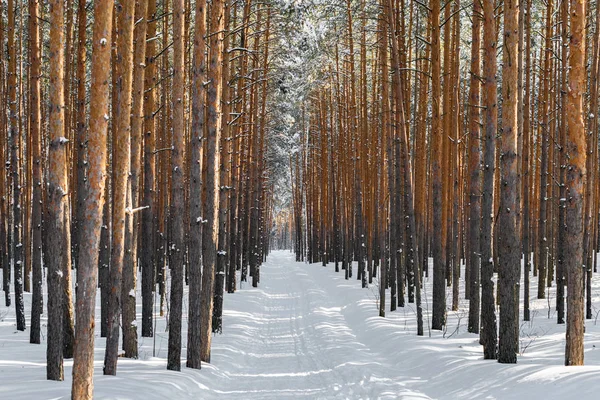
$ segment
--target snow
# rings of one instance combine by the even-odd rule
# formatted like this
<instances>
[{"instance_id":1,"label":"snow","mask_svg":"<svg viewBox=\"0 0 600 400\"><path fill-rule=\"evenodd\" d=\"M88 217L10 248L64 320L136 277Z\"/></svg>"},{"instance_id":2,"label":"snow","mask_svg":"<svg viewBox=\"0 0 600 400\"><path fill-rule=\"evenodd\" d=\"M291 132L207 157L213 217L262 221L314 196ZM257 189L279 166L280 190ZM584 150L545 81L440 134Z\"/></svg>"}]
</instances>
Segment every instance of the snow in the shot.
<instances>
[{"instance_id":1,"label":"snow","mask_svg":"<svg viewBox=\"0 0 600 400\"><path fill-rule=\"evenodd\" d=\"M586 367L563 367L565 326L556 324L554 306L555 288L547 289L550 300L536 300L536 280L532 280L531 322L521 322L521 351L517 365L505 365L483 359L477 335L466 333L468 301L461 299L459 311L448 311L448 325L446 331L432 331L429 337L427 320L430 316L432 275L424 281L423 302L425 337L416 337L415 305L409 304L395 312L389 312L389 291L385 318L378 317L378 280L364 290L355 277L346 281L341 273L335 273L331 263L325 269L319 264L296 263L291 252L279 251L271 254L261 269L261 281L258 289L240 281L238 293L224 296L223 334L213 337L212 364L203 364L201 371L185 368L187 297L184 304L182 372L166 371L167 337L165 317L159 317L156 305L156 356L152 357L154 338L139 338L140 359L119 358L117 377L102 376L102 367L105 339L99 337L99 319L96 323L95 398L100 399L278 399L472 399L489 398L512 399L596 399L600 384L600 328L595 320L586 321L585 348ZM16 332L14 307L7 308L0 298L0 399L70 399L72 360L65 360L65 382L45 381L46 316L42 317L42 345L29 345L29 332ZM595 308L600 306L600 279L594 276L593 289ZM28 319L32 294L25 293L26 314ZM138 291L138 306L142 302Z\"/></svg>"}]
</instances>

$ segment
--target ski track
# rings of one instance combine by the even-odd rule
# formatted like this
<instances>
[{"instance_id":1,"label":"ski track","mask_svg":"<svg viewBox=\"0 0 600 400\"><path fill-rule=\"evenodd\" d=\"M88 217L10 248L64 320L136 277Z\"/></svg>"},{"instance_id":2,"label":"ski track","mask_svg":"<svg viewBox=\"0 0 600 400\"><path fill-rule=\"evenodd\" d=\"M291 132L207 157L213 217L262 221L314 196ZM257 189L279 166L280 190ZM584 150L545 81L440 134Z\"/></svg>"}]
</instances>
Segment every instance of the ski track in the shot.
<instances>
[{"instance_id":1,"label":"ski track","mask_svg":"<svg viewBox=\"0 0 600 400\"><path fill-rule=\"evenodd\" d=\"M343 272L335 273L331 265L297 263L289 251L272 252L261 268L261 281L258 288L252 288L249 282L239 282L237 293L225 295L223 325L223 335L214 335L211 364L203 364L201 371L186 369L187 292L183 304L183 355L181 372L166 371L167 337L165 317L157 317L156 342L156 357L152 357L154 342L152 338L139 338L140 360L119 359L117 377L102 376L105 340L96 335L95 399L240 399L244 400L293 399L422 399L435 398L557 399L561 398L596 399L600 384L600 328L590 321L586 323L586 367L563 367L564 327L545 317L548 312L547 300L532 300L532 322L522 326L522 346L527 346L516 366L482 360L478 336L465 332L467 303L464 299L458 312L448 311L448 331L427 334L427 322L432 280L425 278L423 295L426 337L417 337L414 306L409 304L384 318L378 317L378 288L376 280L368 289L362 289L355 276L345 281ZM0 308L0 399L70 399L72 360L65 360L65 382L45 381L45 336L41 346L28 344L29 332L15 331L14 307L8 309L2 304ZM30 310L31 294L25 293L26 311ZM594 283L595 302L598 307L598 279ZM138 288L138 320L141 314L141 301ZM47 321L42 317L43 330ZM531 289L535 294L535 281Z\"/></svg>"},{"instance_id":2,"label":"ski track","mask_svg":"<svg viewBox=\"0 0 600 400\"><path fill-rule=\"evenodd\" d=\"M256 307L255 317L244 324L226 325L229 318L235 311L225 311L224 321L227 334L239 339L240 349L220 347L216 339L213 349L215 365L219 365L221 360L227 357L235 358L240 351L243 359L235 370L224 372L234 389L221 391L225 395L244 394L244 398L269 399L296 398L383 398L388 393L391 398L397 398L403 389L403 376L399 375L387 380L377 379L377 376L387 376L392 369L392 365L386 365L374 360L368 347L358 339L342 314L343 298L333 296L318 284L317 276L309 275L305 264L291 262L291 255L282 252L269 258L261 268L261 279L260 288L249 295L248 304ZM314 265L307 268L319 268Z\"/></svg>"}]
</instances>

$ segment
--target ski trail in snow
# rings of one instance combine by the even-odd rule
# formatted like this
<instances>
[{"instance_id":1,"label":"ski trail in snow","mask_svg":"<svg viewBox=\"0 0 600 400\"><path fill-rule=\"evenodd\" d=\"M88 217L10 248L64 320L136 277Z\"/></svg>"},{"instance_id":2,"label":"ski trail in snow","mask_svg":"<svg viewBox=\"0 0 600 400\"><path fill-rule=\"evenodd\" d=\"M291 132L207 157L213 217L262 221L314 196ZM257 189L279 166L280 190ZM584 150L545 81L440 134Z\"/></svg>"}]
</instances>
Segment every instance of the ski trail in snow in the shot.
<instances>
[{"instance_id":1,"label":"ski trail in snow","mask_svg":"<svg viewBox=\"0 0 600 400\"><path fill-rule=\"evenodd\" d=\"M355 333L343 314L345 299L330 292L319 283L316 269L322 267L295 262L292 254L285 252L273 252L261 269L261 282L258 289L247 289L228 297L224 319L224 331L223 340L231 343L231 336L241 338L236 343L240 347L234 351L242 355L235 371L222 370L230 382L220 394L227 395L241 394L248 399L281 399L285 398L328 399L369 399L428 398L423 395L406 388L403 383L407 377L398 374L393 365L382 362ZM221 365L220 337L214 340L213 361L216 366ZM237 318L242 312L246 316L244 325L239 323ZM239 329L246 330L247 336L242 339L242 332L234 332ZM236 297L247 297L247 302L237 301ZM230 326L226 326L233 319L237 321Z\"/></svg>"}]
</instances>

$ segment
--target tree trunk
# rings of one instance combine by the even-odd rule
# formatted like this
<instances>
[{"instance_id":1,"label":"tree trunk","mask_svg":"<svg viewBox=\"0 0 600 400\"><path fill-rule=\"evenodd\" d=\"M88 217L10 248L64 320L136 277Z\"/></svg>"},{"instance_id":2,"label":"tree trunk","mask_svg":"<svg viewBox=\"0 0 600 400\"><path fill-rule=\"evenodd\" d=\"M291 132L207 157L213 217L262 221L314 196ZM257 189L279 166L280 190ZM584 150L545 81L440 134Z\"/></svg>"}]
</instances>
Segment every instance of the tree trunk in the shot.
<instances>
[{"instance_id":1,"label":"tree trunk","mask_svg":"<svg viewBox=\"0 0 600 400\"><path fill-rule=\"evenodd\" d=\"M155 199L156 195L155 184L155 176L156 172L155 159L156 128L155 123L155 97L157 78L155 40L148 40L147 44L145 66L144 113L144 186L143 206L148 208L141 210L142 225L140 231L142 235L141 267L142 271L142 337L153 337L152 319L154 311L153 293L155 289L156 252L155 225L155 216L156 210ZM148 9L146 14L147 22L147 39L154 38L156 33L156 0L149 0Z\"/></svg>"},{"instance_id":2,"label":"tree trunk","mask_svg":"<svg viewBox=\"0 0 600 400\"><path fill-rule=\"evenodd\" d=\"M109 111L109 87L110 75L112 19L113 8L111 2L98 0L95 3L92 49L92 79L90 91L90 111L89 132L87 143L88 153L88 178L85 187L85 219L81 220L77 274L78 287L76 309L76 325L73 370L72 399L93 399L93 387L96 289L97 290L99 249L105 199L108 119L106 117Z\"/></svg>"},{"instance_id":3,"label":"tree trunk","mask_svg":"<svg viewBox=\"0 0 600 400\"><path fill-rule=\"evenodd\" d=\"M170 265L171 277L168 354L167 369L179 371L181 359L181 334L182 318L184 254L186 249L184 228L185 206L185 197L184 178L185 166L184 95L185 70L184 65L184 40L185 36L184 25L185 11L184 0L174 0L173 5L173 79L172 104L173 142L171 164L172 177L171 186L172 193L171 202L171 228Z\"/></svg>"},{"instance_id":4,"label":"tree trunk","mask_svg":"<svg viewBox=\"0 0 600 400\"><path fill-rule=\"evenodd\" d=\"M586 172L586 147L585 126L583 116L583 98L586 91L585 43L586 3L582 0L570 0L571 9L570 13L571 33L569 47L570 52L566 118L568 127L566 146L568 164L566 178L566 186L568 193L566 208L565 257L564 267L568 275L567 316L565 365L583 365L584 359L584 336L583 267L583 200Z\"/></svg>"},{"instance_id":5,"label":"tree trunk","mask_svg":"<svg viewBox=\"0 0 600 400\"><path fill-rule=\"evenodd\" d=\"M116 70L118 71L118 78L116 82L117 107L114 113L113 160L113 196L112 241L110 273L109 281L110 289L110 295L108 301L108 317L106 349L104 363L104 375L116 375L119 338L119 322L123 296L122 291L123 281L127 279L127 273L123 274L125 246L125 235L127 211L127 183L129 174L131 145L130 117L131 111L134 15L135 0L125 0L116 8L118 29Z\"/></svg>"},{"instance_id":6,"label":"tree trunk","mask_svg":"<svg viewBox=\"0 0 600 400\"><path fill-rule=\"evenodd\" d=\"M515 314L518 314L518 297L521 248L517 223L519 205L517 201L517 193L520 183L518 172L517 144L518 136L518 65L519 43L519 0L505 0L504 5L504 33L502 79L502 117L500 207L498 219L499 271L500 312L498 361L502 363L516 363L518 350L517 346L518 342Z\"/></svg>"},{"instance_id":7,"label":"tree trunk","mask_svg":"<svg viewBox=\"0 0 600 400\"><path fill-rule=\"evenodd\" d=\"M12 261L14 273L13 279L15 295L15 307L17 330L24 331L26 326L25 320L23 296L23 266L24 260L22 227L20 167L20 153L21 142L18 122L20 118L18 109L17 92L17 61L15 37L15 30L17 26L15 19L15 7L14 0L10 0L8 4L8 91L9 117L10 174L12 179L12 234L11 247Z\"/></svg>"},{"instance_id":8,"label":"tree trunk","mask_svg":"<svg viewBox=\"0 0 600 400\"><path fill-rule=\"evenodd\" d=\"M210 10L209 47L209 66L207 92L207 152L204 158L204 164L206 172L206 179L203 188L204 196L204 218L202 242L203 258L202 290L201 299L201 359L206 362L210 362L214 284L218 234L218 209L220 189L219 169L220 163L220 155L218 149L220 138L220 121L219 114L221 110L220 97L222 81L221 77L222 69L222 41L224 22L223 14L224 10L223 0L213 0Z\"/></svg>"},{"instance_id":9,"label":"tree trunk","mask_svg":"<svg viewBox=\"0 0 600 400\"><path fill-rule=\"evenodd\" d=\"M190 211L189 256L189 303L187 357L186 367L191 368L201 369L201 318L202 256L202 229L203 225L202 208L202 181L201 160L202 142L205 131L204 121L205 113L205 89L204 85L206 64L205 60L206 8L206 0L198 0L196 4L196 17L194 39L192 77L192 116L191 139L190 192Z\"/></svg>"},{"instance_id":10,"label":"tree trunk","mask_svg":"<svg viewBox=\"0 0 600 400\"><path fill-rule=\"evenodd\" d=\"M471 72L469 102L469 166L470 174L469 201L469 217L470 221L469 232L469 245L470 253L467 258L469 261L468 266L470 280L464 284L470 285L468 332L479 333L480 327L480 274L481 256L480 239L481 217L481 151L480 82L481 17L482 7L480 1L475 1L473 5L471 55Z\"/></svg>"},{"instance_id":11,"label":"tree trunk","mask_svg":"<svg viewBox=\"0 0 600 400\"><path fill-rule=\"evenodd\" d=\"M492 241L491 235L493 218L493 189L495 165L495 139L497 132L497 116L496 49L497 36L494 9L495 9L494 0L483 0L484 29L483 46L484 53L483 68L483 105L485 109L485 119L484 126L485 144L483 158L483 183L481 241L481 280L482 284L481 303L481 314L482 322L481 341L484 347L484 359L496 359L497 350L496 327L493 274Z\"/></svg>"},{"instance_id":12,"label":"tree trunk","mask_svg":"<svg viewBox=\"0 0 600 400\"><path fill-rule=\"evenodd\" d=\"M443 133L441 129L440 112L441 88L440 79L441 75L440 68L440 29L439 25L440 11L440 1L433 1L431 14L432 34L431 43L432 51L431 55L432 63L432 126L431 130L432 142L432 156L433 206L433 262L434 266L433 303L432 329L441 330L445 324L446 312L445 287L445 260L442 241L445 240L442 231L442 177L441 162Z\"/></svg>"},{"instance_id":13,"label":"tree trunk","mask_svg":"<svg viewBox=\"0 0 600 400\"><path fill-rule=\"evenodd\" d=\"M70 273L70 227L68 215L68 193L66 147L67 141L65 137L64 112L64 2L60 0L53 0L50 4L50 52L49 121L48 127L50 135L48 158L47 214L44 232L45 242L44 263L47 268L48 302L47 355L47 379L63 381L63 322L64 314L63 309L66 299L64 295L66 279L64 275L65 267Z\"/></svg>"},{"instance_id":14,"label":"tree trunk","mask_svg":"<svg viewBox=\"0 0 600 400\"><path fill-rule=\"evenodd\" d=\"M31 65L30 74L30 133L32 140L33 169L32 174L32 223L33 235L32 276L33 284L30 339L30 343L40 344L41 328L41 314L43 313L42 274L42 196L43 185L42 168L41 141L42 134L41 127L41 47L39 21L39 5L37 1L29 1L30 61Z\"/></svg>"}]
</instances>

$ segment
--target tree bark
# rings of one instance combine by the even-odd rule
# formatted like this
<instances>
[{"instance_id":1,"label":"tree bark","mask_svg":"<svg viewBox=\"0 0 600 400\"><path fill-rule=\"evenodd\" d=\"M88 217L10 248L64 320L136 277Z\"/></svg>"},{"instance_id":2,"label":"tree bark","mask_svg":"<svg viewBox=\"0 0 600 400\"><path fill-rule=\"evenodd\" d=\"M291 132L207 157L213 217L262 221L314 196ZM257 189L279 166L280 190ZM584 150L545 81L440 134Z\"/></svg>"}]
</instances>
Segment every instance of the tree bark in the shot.
<instances>
[{"instance_id":1,"label":"tree bark","mask_svg":"<svg viewBox=\"0 0 600 400\"><path fill-rule=\"evenodd\" d=\"M156 134L155 115L155 97L157 77L156 61L155 57L156 49L155 40L148 40L147 45L145 66L144 115L144 187L143 206L148 208L141 211L142 226L140 230L142 234L141 268L142 272L142 337L153 337L153 320L154 304L153 298L155 289L156 252L155 223L156 203L155 176L156 172L155 159ZM156 9L156 0L149 0L147 15L147 39L155 38L156 30L156 23L155 19Z\"/></svg>"},{"instance_id":2,"label":"tree bark","mask_svg":"<svg viewBox=\"0 0 600 400\"><path fill-rule=\"evenodd\" d=\"M497 132L497 119L496 46L497 36L494 10L495 6L494 0L483 0L484 29L483 46L484 53L483 68L483 101L485 121L484 126L485 144L483 158L483 185L481 239L481 280L482 286L481 301L481 314L482 324L480 336L484 349L484 359L497 359L497 339L494 294L492 249L492 237L491 239L493 216L493 191L495 164L495 139Z\"/></svg>"},{"instance_id":3,"label":"tree bark","mask_svg":"<svg viewBox=\"0 0 600 400\"><path fill-rule=\"evenodd\" d=\"M204 220L202 236L203 264L201 306L201 361L210 362L210 356L212 332L212 321L215 268L217 253L218 229L218 209L220 190L219 168L220 164L220 155L218 149L220 138L220 121L219 114L221 110L220 101L222 65L222 42L224 23L223 13L224 7L222 0L213 0L210 10L209 45L209 58L207 94L207 152L203 164L206 168L206 180L203 186L204 198Z\"/></svg>"},{"instance_id":4,"label":"tree bark","mask_svg":"<svg viewBox=\"0 0 600 400\"><path fill-rule=\"evenodd\" d=\"M585 126L583 116L583 99L586 91L585 44L586 4L583 0L570 0L570 18L571 30L569 48L570 52L567 100L567 110L566 114L568 127L566 146L568 164L566 176L566 186L568 194L566 214L565 257L564 267L568 275L567 315L565 365L583 365L584 359L584 325L583 276L584 272L583 263L583 198L586 178L586 147Z\"/></svg>"},{"instance_id":5,"label":"tree bark","mask_svg":"<svg viewBox=\"0 0 600 400\"><path fill-rule=\"evenodd\" d=\"M471 55L471 72L469 102L469 167L470 173L469 200L469 247L470 253L467 258L469 262L467 266L470 279L465 284L470 286L468 332L479 333L480 327L480 277L481 255L480 239L481 219L481 140L480 91L480 76L481 72L480 61L481 39L481 17L482 7L481 2L475 1L473 5Z\"/></svg>"},{"instance_id":6,"label":"tree bark","mask_svg":"<svg viewBox=\"0 0 600 400\"><path fill-rule=\"evenodd\" d=\"M85 219L81 220L77 274L78 286L76 308L76 325L73 370L72 399L93 399L93 386L96 294L97 289L99 249L105 199L108 118L110 93L109 89L110 75L112 21L113 3L106 0L96 0L94 7L94 23L92 43L92 64L90 94L90 109L89 132L87 143L88 153L88 176L84 199Z\"/></svg>"},{"instance_id":7,"label":"tree bark","mask_svg":"<svg viewBox=\"0 0 600 400\"><path fill-rule=\"evenodd\" d=\"M32 223L33 235L32 274L33 286L31 320L30 343L40 344L41 328L41 316L43 312L42 275L42 196L43 185L41 147L41 86L40 82L41 74L41 47L39 21L39 1L29 1L30 61L31 65L30 74L30 133L32 140L33 169L32 174L33 183L32 194Z\"/></svg>"},{"instance_id":8,"label":"tree bark","mask_svg":"<svg viewBox=\"0 0 600 400\"><path fill-rule=\"evenodd\" d=\"M502 79L502 117L500 207L498 219L499 269L500 320L498 361L502 363L516 363L517 359L518 330L516 326L518 321L515 317L518 313L518 302L519 276L521 256L521 247L517 222L519 205L517 201L517 191L520 185L520 178L518 174L518 96L519 15L519 0L504 0L504 33Z\"/></svg>"},{"instance_id":9,"label":"tree bark","mask_svg":"<svg viewBox=\"0 0 600 400\"><path fill-rule=\"evenodd\" d=\"M196 16L194 38L192 77L192 114L191 139L190 190L190 206L189 261L189 301L187 357L186 367L191 368L201 369L201 299L202 277L202 229L203 225L202 208L202 181L201 160L202 143L205 138L205 74L206 66L205 55L206 45L205 41L206 27L206 0L198 0L196 4Z\"/></svg>"},{"instance_id":10,"label":"tree bark","mask_svg":"<svg viewBox=\"0 0 600 400\"><path fill-rule=\"evenodd\" d=\"M112 240L110 274L109 280L110 294L108 301L108 316L106 349L104 363L104 375L116 375L117 365L119 337L119 323L123 296L122 291L123 281L127 279L127 274L123 274L125 246L125 236L127 209L127 184L130 166L131 140L130 122L132 87L133 36L135 0L125 0L116 7L118 28L116 69L119 75L116 83L117 107L114 113L113 161L113 197Z\"/></svg>"},{"instance_id":11,"label":"tree bark","mask_svg":"<svg viewBox=\"0 0 600 400\"><path fill-rule=\"evenodd\" d=\"M24 331L26 327L24 310L23 291L23 267L24 259L22 227L20 165L21 143L19 128L19 116L17 96L17 45L15 41L15 30L17 26L15 19L16 6L13 0L8 2L8 94L9 118L10 175L12 179L12 230L11 251L13 268L13 277L17 330Z\"/></svg>"},{"instance_id":12,"label":"tree bark","mask_svg":"<svg viewBox=\"0 0 600 400\"><path fill-rule=\"evenodd\" d=\"M50 4L50 51L49 122L48 128L50 135L48 158L47 214L44 232L45 241L44 263L47 268L48 302L47 355L47 379L63 381L63 332L64 304L67 300L64 295L66 280L64 273L65 269L70 272L70 227L68 215L68 191L66 150L67 140L64 136L65 129L64 120L64 2L60 0L53 0Z\"/></svg>"},{"instance_id":13,"label":"tree bark","mask_svg":"<svg viewBox=\"0 0 600 400\"><path fill-rule=\"evenodd\" d=\"M441 89L440 76L440 31L439 22L441 1L435 0L432 3L431 19L432 29L431 45L432 49L431 57L432 61L432 123L431 133L432 139L432 156L433 206L433 267L434 275L432 329L441 330L445 324L446 316L445 281L445 258L442 241L444 240L442 229L442 173L441 169L442 143L443 133L441 129L440 112Z\"/></svg>"},{"instance_id":14,"label":"tree bark","mask_svg":"<svg viewBox=\"0 0 600 400\"><path fill-rule=\"evenodd\" d=\"M179 371L181 367L181 335L182 317L184 256L186 248L184 227L185 207L185 199L184 176L185 169L184 94L185 73L184 66L184 42L185 34L184 27L185 9L184 0L173 0L173 78L172 103L173 142L171 164L172 177L171 184L171 230L170 263L171 279L168 352L167 369Z\"/></svg>"}]
</instances>

